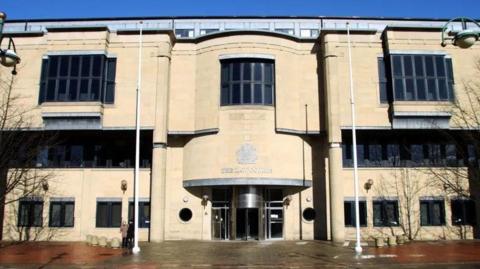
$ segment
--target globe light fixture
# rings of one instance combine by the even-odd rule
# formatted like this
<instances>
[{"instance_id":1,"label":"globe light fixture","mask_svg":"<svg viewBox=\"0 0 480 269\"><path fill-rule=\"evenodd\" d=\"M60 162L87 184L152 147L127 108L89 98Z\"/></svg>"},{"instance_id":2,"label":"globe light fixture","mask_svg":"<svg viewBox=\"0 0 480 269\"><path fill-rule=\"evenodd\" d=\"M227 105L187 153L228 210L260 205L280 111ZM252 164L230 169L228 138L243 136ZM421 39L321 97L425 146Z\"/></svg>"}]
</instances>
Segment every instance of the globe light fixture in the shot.
<instances>
[{"instance_id":1,"label":"globe light fixture","mask_svg":"<svg viewBox=\"0 0 480 269\"><path fill-rule=\"evenodd\" d=\"M7 16L4 12L0 12L0 64L6 67L13 67L12 74L15 75L17 74L16 69L16 65L20 63L21 58L17 55L15 45L13 39L10 37L8 37L8 45L6 49L3 49L2 44L4 39L3 34L3 27Z\"/></svg>"},{"instance_id":2,"label":"globe light fixture","mask_svg":"<svg viewBox=\"0 0 480 269\"><path fill-rule=\"evenodd\" d=\"M451 40L452 44L459 47L463 49L469 48L474 45L477 40L479 39L480 35L480 24L474 20L469 18L460 17L451 20L446 23L442 29L442 40L441 44L444 48L447 44L446 40ZM462 30L457 32L453 31L448 28L450 24L455 22L461 22L462 26ZM473 28L468 29L467 23L471 23L477 26L477 29L471 29Z\"/></svg>"}]
</instances>

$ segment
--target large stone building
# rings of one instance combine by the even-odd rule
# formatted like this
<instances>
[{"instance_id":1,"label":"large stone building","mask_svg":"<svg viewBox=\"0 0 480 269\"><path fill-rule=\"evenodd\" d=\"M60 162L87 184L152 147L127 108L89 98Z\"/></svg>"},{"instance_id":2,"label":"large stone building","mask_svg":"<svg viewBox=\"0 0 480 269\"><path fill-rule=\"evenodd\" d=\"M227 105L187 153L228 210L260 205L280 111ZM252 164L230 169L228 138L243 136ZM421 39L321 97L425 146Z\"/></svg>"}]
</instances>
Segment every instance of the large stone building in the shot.
<instances>
[{"instance_id":1,"label":"large stone building","mask_svg":"<svg viewBox=\"0 0 480 269\"><path fill-rule=\"evenodd\" d=\"M463 172L476 167L474 144L447 139L461 133L465 126L457 121L456 104L468 104L464 86L480 76L475 68L480 46L464 49L451 45L441 47L441 29L447 20L412 19L301 17L236 17L160 18L121 18L42 20L10 20L5 24L4 35L13 37L22 60L13 84L14 93L20 96L31 120L28 131L55 133L57 142L41 151L34 165L40 173L52 173L42 196L23 197L5 207L3 239L18 239L21 233L44 230L55 240L84 240L87 234L119 237L119 222L131 218L134 183L135 108L140 25L143 20L141 104L140 203L140 239L154 241L184 239L212 240L269 239L299 240L322 239L340 242L354 238L354 218L350 87L346 23L350 22L353 83L356 99L361 231L365 240L383 234L409 234L417 239L472 238L475 234L475 223L479 223L472 198L478 197L469 187L469 178L459 176L451 170ZM441 176L450 171L449 179L469 194L465 195L452 191ZM2 68L2 80L9 79L9 70ZM461 25L452 23L453 31L461 29Z\"/></svg>"}]
</instances>

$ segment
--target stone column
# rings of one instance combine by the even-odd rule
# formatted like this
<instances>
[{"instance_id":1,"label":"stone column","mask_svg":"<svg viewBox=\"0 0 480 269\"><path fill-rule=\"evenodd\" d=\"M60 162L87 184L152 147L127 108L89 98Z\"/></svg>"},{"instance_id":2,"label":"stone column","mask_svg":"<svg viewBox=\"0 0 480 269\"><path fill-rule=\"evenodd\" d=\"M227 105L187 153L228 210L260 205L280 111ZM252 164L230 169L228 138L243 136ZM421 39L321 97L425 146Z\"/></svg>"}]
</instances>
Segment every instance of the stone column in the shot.
<instances>
[{"instance_id":1,"label":"stone column","mask_svg":"<svg viewBox=\"0 0 480 269\"><path fill-rule=\"evenodd\" d=\"M157 76L155 104L156 105L155 126L153 137L152 167L151 178L151 190L150 199L151 205L150 240L154 242L164 241L165 236L165 222L166 194L165 190L166 186L167 131L168 109L168 99L170 68L170 60L171 42L158 43L157 66Z\"/></svg>"},{"instance_id":2,"label":"stone column","mask_svg":"<svg viewBox=\"0 0 480 269\"><path fill-rule=\"evenodd\" d=\"M336 37L327 34L322 41L324 46L324 55L322 55L324 67L324 88L326 104L328 143L329 147L328 152L328 161L330 193L330 219L331 239L335 242L339 243L344 241L345 237L344 217L343 188L341 173L342 167L342 153L341 144L342 138L340 125L341 125L340 119L341 107L340 98L344 98L344 96L340 96L342 91L340 89L345 85L340 77L339 66L339 61L342 60L343 53L338 51L337 45L338 41Z\"/></svg>"},{"instance_id":3,"label":"stone column","mask_svg":"<svg viewBox=\"0 0 480 269\"><path fill-rule=\"evenodd\" d=\"M165 236L165 198L166 176L166 151L167 153L166 144L154 144L152 156L152 165L151 194L150 199L151 203L150 240L153 242L163 241Z\"/></svg>"},{"instance_id":4,"label":"stone column","mask_svg":"<svg viewBox=\"0 0 480 269\"><path fill-rule=\"evenodd\" d=\"M343 186L340 175L342 167L342 150L339 143L329 143L329 164L330 198L330 204L331 230L332 240L337 243L343 243L345 237L344 216L344 203Z\"/></svg>"}]
</instances>

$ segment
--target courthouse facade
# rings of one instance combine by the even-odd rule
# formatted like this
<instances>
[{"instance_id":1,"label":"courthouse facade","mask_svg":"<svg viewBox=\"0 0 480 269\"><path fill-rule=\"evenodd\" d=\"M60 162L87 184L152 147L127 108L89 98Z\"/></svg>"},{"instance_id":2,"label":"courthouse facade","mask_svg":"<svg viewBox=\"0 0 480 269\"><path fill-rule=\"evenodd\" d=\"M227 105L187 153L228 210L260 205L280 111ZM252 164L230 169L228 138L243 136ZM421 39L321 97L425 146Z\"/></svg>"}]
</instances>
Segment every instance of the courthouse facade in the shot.
<instances>
[{"instance_id":1,"label":"courthouse facade","mask_svg":"<svg viewBox=\"0 0 480 269\"><path fill-rule=\"evenodd\" d=\"M450 190L441 175L453 169L464 172L476 167L476 149L469 142L459 144L450 139L465 129L456 118L456 104L467 104L464 87L479 76L475 68L480 51L479 44L465 50L452 45L441 46L441 29L447 20L411 19L303 17L189 17L121 18L6 21L4 35L14 37L17 52L22 58L13 86L28 111L31 121L29 132L54 132L57 142L39 152L35 165L39 173L52 173L48 186L41 196L24 197L6 206L3 227L3 240L17 240L21 230L49 234L52 240L82 241L89 234L118 238L120 222L131 218L134 186L135 104L140 25L143 20L141 107L141 142L139 188L140 240L306 240L319 239L340 242L354 238L354 202L350 94L346 23L351 26L353 84L356 98L361 231L364 240L383 235L409 234L418 239L454 239L475 237L479 214L474 200L480 198L467 178L450 173L450 179L469 194L464 195ZM3 69L2 78L10 75ZM452 24L454 31L462 28Z\"/></svg>"}]
</instances>

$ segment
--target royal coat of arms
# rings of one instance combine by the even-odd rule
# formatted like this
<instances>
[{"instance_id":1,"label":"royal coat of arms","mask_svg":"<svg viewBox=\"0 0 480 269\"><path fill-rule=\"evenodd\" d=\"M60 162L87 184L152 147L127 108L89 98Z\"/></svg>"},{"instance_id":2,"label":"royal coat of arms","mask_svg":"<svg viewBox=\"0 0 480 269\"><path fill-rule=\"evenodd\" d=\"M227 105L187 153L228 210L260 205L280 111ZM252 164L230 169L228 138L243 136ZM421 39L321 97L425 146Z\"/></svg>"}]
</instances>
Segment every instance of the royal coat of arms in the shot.
<instances>
[{"instance_id":1,"label":"royal coat of arms","mask_svg":"<svg viewBox=\"0 0 480 269\"><path fill-rule=\"evenodd\" d=\"M257 160L257 155L255 147L251 144L246 143L241 145L240 149L237 150L236 155L238 164L255 164Z\"/></svg>"}]
</instances>

